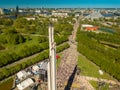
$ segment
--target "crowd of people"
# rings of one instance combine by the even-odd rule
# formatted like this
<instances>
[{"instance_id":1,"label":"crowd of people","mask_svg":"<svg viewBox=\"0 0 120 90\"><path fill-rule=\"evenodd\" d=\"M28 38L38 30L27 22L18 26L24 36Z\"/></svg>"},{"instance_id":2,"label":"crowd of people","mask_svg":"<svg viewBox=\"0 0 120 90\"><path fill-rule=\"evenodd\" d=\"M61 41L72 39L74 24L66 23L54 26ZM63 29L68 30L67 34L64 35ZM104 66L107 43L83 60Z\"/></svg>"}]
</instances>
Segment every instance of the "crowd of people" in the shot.
<instances>
[{"instance_id":1,"label":"crowd of people","mask_svg":"<svg viewBox=\"0 0 120 90\"><path fill-rule=\"evenodd\" d=\"M58 68L57 75L57 88L63 88L60 90L64 90L66 85L67 85L69 79L71 75L72 75L75 68L77 64L78 55L77 52L77 46L74 44L77 30L78 26L79 28L79 23L78 25L79 22L76 22L74 26L74 31L73 31L71 36L69 38L70 49L69 47L67 50L63 51L62 56L62 58L60 64Z\"/></svg>"},{"instance_id":2,"label":"crowd of people","mask_svg":"<svg viewBox=\"0 0 120 90\"><path fill-rule=\"evenodd\" d=\"M65 88L67 85L68 83L69 85L68 81L72 74L73 74L74 70L77 65L78 54L77 52L76 45L74 43L70 42L70 48L66 49L62 54L64 56L62 56L60 64L57 70L57 86L58 90L94 90L94 89L89 83L86 79L82 78L78 75L76 74L78 73L75 73L75 77L73 77L73 82L71 83L77 84L78 87L68 87L71 89L65 89Z\"/></svg>"},{"instance_id":3,"label":"crowd of people","mask_svg":"<svg viewBox=\"0 0 120 90\"><path fill-rule=\"evenodd\" d=\"M69 38L69 42L70 48L69 48L64 51L63 50L61 61L59 66L57 70L57 89L60 90L94 90L91 86L88 81L84 79L79 77L79 75L77 76L76 72L74 72L77 65L78 55L76 41L75 42L76 34L77 30L79 26L80 18L79 18L74 25L74 31L73 31L71 36ZM78 87L73 87L70 85L67 84L73 84L74 83L78 85ZM70 76L74 73L75 74L73 78L73 75L72 77ZM68 89L65 87L68 86ZM71 80L73 80L72 83L71 82ZM69 80L70 82L70 83L68 82Z\"/></svg>"},{"instance_id":4,"label":"crowd of people","mask_svg":"<svg viewBox=\"0 0 120 90\"><path fill-rule=\"evenodd\" d=\"M77 63L77 55L75 49L72 48L75 47L71 45L71 47L63 52L63 56L61 60L60 64L58 68L57 75L57 85L58 89L60 86L61 88L65 86L67 83L69 78L73 72L75 67L76 67Z\"/></svg>"}]
</instances>

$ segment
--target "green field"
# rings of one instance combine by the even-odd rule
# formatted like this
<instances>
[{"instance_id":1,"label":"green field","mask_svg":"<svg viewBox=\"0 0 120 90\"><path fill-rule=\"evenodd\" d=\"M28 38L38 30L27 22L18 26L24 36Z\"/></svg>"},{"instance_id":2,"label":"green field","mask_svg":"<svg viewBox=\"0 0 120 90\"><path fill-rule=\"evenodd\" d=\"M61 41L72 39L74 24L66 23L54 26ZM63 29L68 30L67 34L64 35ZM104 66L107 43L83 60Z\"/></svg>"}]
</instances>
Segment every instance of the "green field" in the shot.
<instances>
[{"instance_id":1,"label":"green field","mask_svg":"<svg viewBox=\"0 0 120 90\"><path fill-rule=\"evenodd\" d=\"M101 85L100 86L98 82L94 81L90 81L91 85L96 89L94 90L109 90L109 85L107 84Z\"/></svg>"},{"instance_id":2,"label":"green field","mask_svg":"<svg viewBox=\"0 0 120 90\"><path fill-rule=\"evenodd\" d=\"M84 56L83 55L79 55L78 60L78 67L80 67L81 71L80 75L81 74L82 75L93 77L107 79L113 79L113 78L104 72L104 74L102 75L99 74L99 70L100 68L96 65L90 61Z\"/></svg>"},{"instance_id":3,"label":"green field","mask_svg":"<svg viewBox=\"0 0 120 90\"><path fill-rule=\"evenodd\" d=\"M11 78L6 81L2 83L0 83L0 90L11 90L13 83L13 78Z\"/></svg>"}]
</instances>

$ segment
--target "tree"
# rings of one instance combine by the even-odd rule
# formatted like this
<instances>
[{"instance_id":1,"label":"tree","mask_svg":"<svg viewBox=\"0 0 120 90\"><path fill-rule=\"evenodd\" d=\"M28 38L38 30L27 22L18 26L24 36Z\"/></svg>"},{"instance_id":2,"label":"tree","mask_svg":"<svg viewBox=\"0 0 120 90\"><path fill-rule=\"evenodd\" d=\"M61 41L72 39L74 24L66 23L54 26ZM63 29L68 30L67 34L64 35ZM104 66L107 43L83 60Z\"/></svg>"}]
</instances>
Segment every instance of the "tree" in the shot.
<instances>
[{"instance_id":1,"label":"tree","mask_svg":"<svg viewBox=\"0 0 120 90\"><path fill-rule=\"evenodd\" d=\"M17 28L24 28L27 24L27 20L24 18L17 18L14 23L14 26Z\"/></svg>"},{"instance_id":2,"label":"tree","mask_svg":"<svg viewBox=\"0 0 120 90\"><path fill-rule=\"evenodd\" d=\"M13 24L13 20L11 19L5 19L3 23L3 25L8 26L14 25Z\"/></svg>"},{"instance_id":3,"label":"tree","mask_svg":"<svg viewBox=\"0 0 120 90\"><path fill-rule=\"evenodd\" d=\"M25 38L21 35L18 33L17 32L14 28L10 28L5 30L4 31L6 38L7 43L12 44L16 44L23 43L25 40Z\"/></svg>"}]
</instances>

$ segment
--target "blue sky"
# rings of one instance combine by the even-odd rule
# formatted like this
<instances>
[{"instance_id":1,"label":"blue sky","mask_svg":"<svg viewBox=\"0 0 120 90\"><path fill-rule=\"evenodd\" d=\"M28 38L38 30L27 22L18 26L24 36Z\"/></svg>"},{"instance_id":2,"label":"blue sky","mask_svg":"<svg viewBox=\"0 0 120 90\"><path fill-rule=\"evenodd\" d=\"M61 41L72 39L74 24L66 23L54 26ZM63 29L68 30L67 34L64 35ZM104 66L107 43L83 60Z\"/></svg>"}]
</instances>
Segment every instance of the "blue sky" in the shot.
<instances>
[{"instance_id":1,"label":"blue sky","mask_svg":"<svg viewBox=\"0 0 120 90\"><path fill-rule=\"evenodd\" d=\"M98 8L100 7L103 8L101 7L110 8L120 8L120 0L0 0L0 7L7 8L12 7L16 7L17 4L19 7L72 7L76 8L80 7L91 8L99 7Z\"/></svg>"}]
</instances>

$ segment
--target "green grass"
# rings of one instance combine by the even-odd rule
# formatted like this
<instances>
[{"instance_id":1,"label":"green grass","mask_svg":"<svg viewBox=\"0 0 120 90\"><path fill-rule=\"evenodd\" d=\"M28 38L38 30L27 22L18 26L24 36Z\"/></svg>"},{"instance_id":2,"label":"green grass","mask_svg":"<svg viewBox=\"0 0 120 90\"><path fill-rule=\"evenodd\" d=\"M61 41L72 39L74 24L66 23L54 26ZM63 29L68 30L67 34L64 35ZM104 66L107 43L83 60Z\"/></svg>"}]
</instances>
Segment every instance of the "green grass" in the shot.
<instances>
[{"instance_id":1,"label":"green grass","mask_svg":"<svg viewBox=\"0 0 120 90\"><path fill-rule=\"evenodd\" d=\"M44 43L43 42L39 43L38 39L39 35L38 37L31 36L31 40L26 41L23 43L17 44L15 45L7 44L3 46L6 47L6 50L1 50L0 53L8 52L12 52L16 51L17 53L18 48L20 51L20 48L24 47L26 45L30 45L35 44L33 45L38 44ZM45 42L47 41L43 41Z\"/></svg>"},{"instance_id":2,"label":"green grass","mask_svg":"<svg viewBox=\"0 0 120 90\"><path fill-rule=\"evenodd\" d=\"M96 89L94 90L109 90L109 85L107 84L103 84L105 85L101 86L103 85L99 86L99 83L95 81L89 81L91 85Z\"/></svg>"},{"instance_id":3,"label":"green grass","mask_svg":"<svg viewBox=\"0 0 120 90\"><path fill-rule=\"evenodd\" d=\"M0 83L0 90L11 90L13 83L13 78L11 78L6 81L2 83Z\"/></svg>"},{"instance_id":4,"label":"green grass","mask_svg":"<svg viewBox=\"0 0 120 90\"><path fill-rule=\"evenodd\" d=\"M81 71L81 73L79 74L83 75L97 78L110 79L114 80L113 79L113 78L106 73L105 74L105 71L103 75L100 75L99 72L100 68L90 61L84 56L83 55L79 55L78 60L78 67L80 67Z\"/></svg>"},{"instance_id":5,"label":"green grass","mask_svg":"<svg viewBox=\"0 0 120 90\"><path fill-rule=\"evenodd\" d=\"M26 41L23 43L18 44L14 45L10 44L6 43L8 44L4 44L4 47L6 47L6 50L2 51L0 51L0 53L7 52L11 51L9 52L16 50L14 49L19 48L25 45L29 45L33 43L36 44L40 43L37 41L37 37L31 37L32 39L28 41Z\"/></svg>"}]
</instances>

